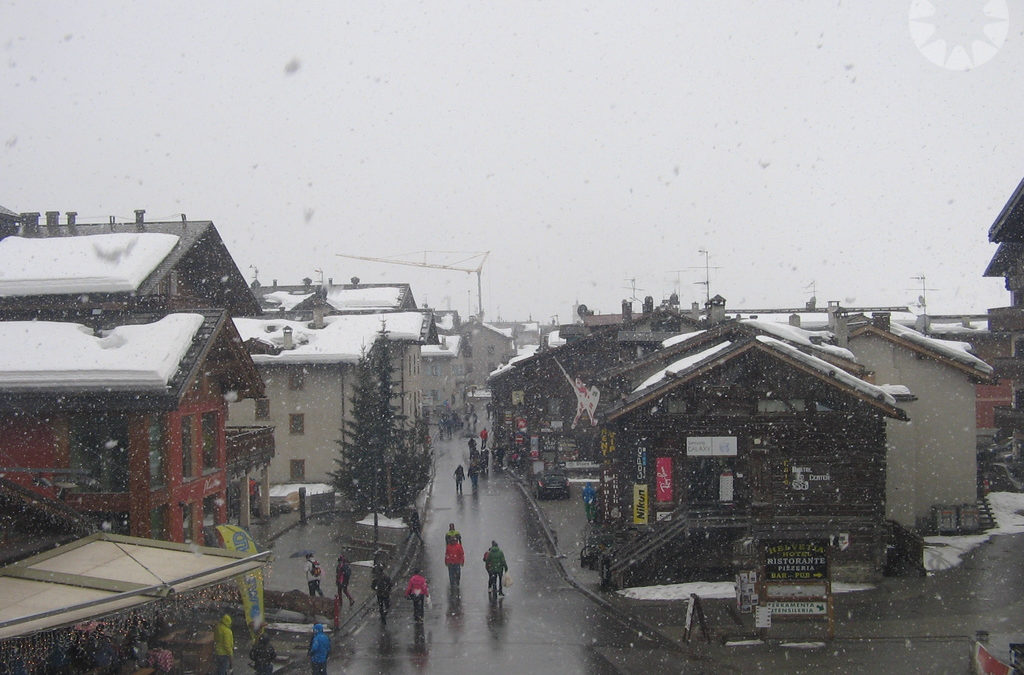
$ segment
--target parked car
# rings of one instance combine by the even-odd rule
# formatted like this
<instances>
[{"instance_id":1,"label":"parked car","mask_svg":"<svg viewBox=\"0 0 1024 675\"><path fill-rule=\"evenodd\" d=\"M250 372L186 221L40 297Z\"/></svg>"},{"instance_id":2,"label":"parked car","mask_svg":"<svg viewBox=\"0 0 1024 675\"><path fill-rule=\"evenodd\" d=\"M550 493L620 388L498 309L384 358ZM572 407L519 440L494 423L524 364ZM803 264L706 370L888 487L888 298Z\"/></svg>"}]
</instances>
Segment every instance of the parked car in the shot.
<instances>
[{"instance_id":1,"label":"parked car","mask_svg":"<svg viewBox=\"0 0 1024 675\"><path fill-rule=\"evenodd\" d=\"M570 496L569 482L565 473L559 469L551 469L545 471L537 477L536 490L536 495L538 499L542 499L552 496L560 497L567 500Z\"/></svg>"}]
</instances>

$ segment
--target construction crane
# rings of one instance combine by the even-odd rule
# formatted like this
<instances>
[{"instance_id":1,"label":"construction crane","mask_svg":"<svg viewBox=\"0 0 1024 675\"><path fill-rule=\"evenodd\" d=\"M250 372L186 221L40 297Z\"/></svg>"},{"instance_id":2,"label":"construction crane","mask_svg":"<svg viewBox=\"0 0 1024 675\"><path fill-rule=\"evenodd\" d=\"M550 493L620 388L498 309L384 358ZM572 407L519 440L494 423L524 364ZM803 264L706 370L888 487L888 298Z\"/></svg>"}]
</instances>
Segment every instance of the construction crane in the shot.
<instances>
[{"instance_id":1,"label":"construction crane","mask_svg":"<svg viewBox=\"0 0 1024 675\"><path fill-rule=\"evenodd\" d=\"M476 275L478 295L478 317L481 322L483 318L481 272L485 261L489 255L490 251L473 253L462 259L455 261L451 264L427 263L426 258L428 254L464 255L468 252L450 251L419 251L389 258L361 256L346 254L336 254L337 256L352 259L374 262L465 272ZM407 260L395 259L401 257L406 257L423 254L424 262L416 262ZM479 263L474 267L464 267L459 265L479 259Z\"/></svg>"}]
</instances>

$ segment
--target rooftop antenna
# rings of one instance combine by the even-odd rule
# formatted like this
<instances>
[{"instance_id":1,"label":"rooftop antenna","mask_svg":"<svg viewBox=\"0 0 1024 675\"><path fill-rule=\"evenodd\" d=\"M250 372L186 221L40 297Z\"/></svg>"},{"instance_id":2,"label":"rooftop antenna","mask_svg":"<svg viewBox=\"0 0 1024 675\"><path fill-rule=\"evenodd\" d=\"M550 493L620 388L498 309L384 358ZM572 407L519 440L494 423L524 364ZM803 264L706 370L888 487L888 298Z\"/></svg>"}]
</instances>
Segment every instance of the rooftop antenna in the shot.
<instances>
[{"instance_id":1,"label":"rooftop antenna","mask_svg":"<svg viewBox=\"0 0 1024 675\"><path fill-rule=\"evenodd\" d=\"M646 290L641 288L638 289L636 286L636 278L629 278L625 279L631 285L622 287L631 291L631 295L629 299L638 301L639 299L636 294L638 290L641 291Z\"/></svg>"},{"instance_id":2,"label":"rooftop antenna","mask_svg":"<svg viewBox=\"0 0 1024 675\"><path fill-rule=\"evenodd\" d=\"M812 310L816 305L816 283L813 279L809 284L803 288L811 290L811 297L807 303L807 307Z\"/></svg>"},{"instance_id":3,"label":"rooftop antenna","mask_svg":"<svg viewBox=\"0 0 1024 675\"><path fill-rule=\"evenodd\" d=\"M675 279L674 292L678 295L681 290L681 272L687 270L668 270L667 272L675 274Z\"/></svg>"},{"instance_id":4,"label":"rooftop antenna","mask_svg":"<svg viewBox=\"0 0 1024 675\"><path fill-rule=\"evenodd\" d=\"M315 268L314 271L315 272L319 274L319 285L322 286L324 285L324 274L323 270L319 268Z\"/></svg>"},{"instance_id":5,"label":"rooftop antenna","mask_svg":"<svg viewBox=\"0 0 1024 675\"><path fill-rule=\"evenodd\" d=\"M254 275L253 280L258 282L258 273L259 271L257 267L251 264L250 264L248 269L252 269Z\"/></svg>"},{"instance_id":6,"label":"rooftop antenna","mask_svg":"<svg viewBox=\"0 0 1024 675\"><path fill-rule=\"evenodd\" d=\"M926 287L926 278L924 274L919 274L921 275L911 277L912 280L919 281L921 285L920 291L921 291L916 304L921 307L923 314L927 315L927 301L926 294L928 290L936 291L941 289L931 288ZM913 291L918 289L909 289Z\"/></svg>"},{"instance_id":7,"label":"rooftop antenna","mask_svg":"<svg viewBox=\"0 0 1024 675\"><path fill-rule=\"evenodd\" d=\"M705 271L705 281L695 282L695 284L704 285L706 289L706 302L710 303L710 269L722 269L719 267L713 267L709 265L710 253L707 249L699 249L698 253L704 255L705 259L705 264L703 268ZM691 269L700 269L699 267L697 268L688 268Z\"/></svg>"}]
</instances>

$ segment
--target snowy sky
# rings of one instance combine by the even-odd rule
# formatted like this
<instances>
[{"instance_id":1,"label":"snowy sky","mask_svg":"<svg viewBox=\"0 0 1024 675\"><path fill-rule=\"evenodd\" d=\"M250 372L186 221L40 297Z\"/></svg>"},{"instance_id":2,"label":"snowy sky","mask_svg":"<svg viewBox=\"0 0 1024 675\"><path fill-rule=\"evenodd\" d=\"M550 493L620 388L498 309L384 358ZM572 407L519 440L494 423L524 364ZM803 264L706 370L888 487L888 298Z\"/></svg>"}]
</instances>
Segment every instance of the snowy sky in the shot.
<instances>
[{"instance_id":1,"label":"snowy sky","mask_svg":"<svg viewBox=\"0 0 1024 675\"><path fill-rule=\"evenodd\" d=\"M420 251L491 251L482 275L487 317L569 321L574 299L609 313L634 292L660 299L678 287L684 303L704 299L704 250L709 252L711 292L725 296L730 307L803 305L814 290L821 304L898 305L918 298L923 274L931 313L974 312L1009 303L1001 280L980 277L994 250L985 232L1024 173L1024 136L1019 133L1024 55L1024 0L966 0L930 14L927 0L646 2L361 3L6 1L0 5L1 82L6 102L0 136L1 204L15 211L76 210L81 220L131 219L137 207L154 219L212 219L246 276L297 284L302 277L411 282L417 302L466 311L477 302L474 275L351 261L334 254L389 256ZM967 71L938 66L956 43L974 44ZM427 261L445 263L464 257L433 255Z\"/></svg>"}]
</instances>

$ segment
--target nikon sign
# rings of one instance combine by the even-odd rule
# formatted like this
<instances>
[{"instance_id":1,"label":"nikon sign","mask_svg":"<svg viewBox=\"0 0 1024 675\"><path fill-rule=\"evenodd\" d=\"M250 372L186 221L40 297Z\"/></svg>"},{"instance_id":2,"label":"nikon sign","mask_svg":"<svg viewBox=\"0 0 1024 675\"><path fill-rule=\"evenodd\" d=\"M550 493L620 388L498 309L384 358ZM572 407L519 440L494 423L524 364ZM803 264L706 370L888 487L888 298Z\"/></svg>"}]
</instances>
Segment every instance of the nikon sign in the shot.
<instances>
[{"instance_id":1,"label":"nikon sign","mask_svg":"<svg viewBox=\"0 0 1024 675\"><path fill-rule=\"evenodd\" d=\"M649 493L647 484L634 484L633 498L633 520L634 524L647 524L649 517Z\"/></svg>"}]
</instances>

